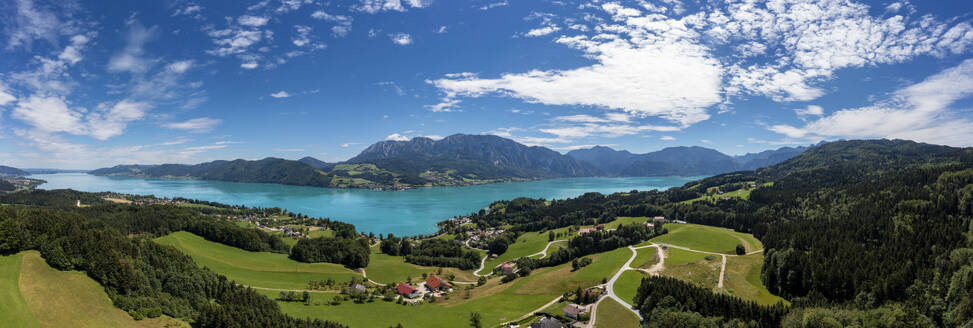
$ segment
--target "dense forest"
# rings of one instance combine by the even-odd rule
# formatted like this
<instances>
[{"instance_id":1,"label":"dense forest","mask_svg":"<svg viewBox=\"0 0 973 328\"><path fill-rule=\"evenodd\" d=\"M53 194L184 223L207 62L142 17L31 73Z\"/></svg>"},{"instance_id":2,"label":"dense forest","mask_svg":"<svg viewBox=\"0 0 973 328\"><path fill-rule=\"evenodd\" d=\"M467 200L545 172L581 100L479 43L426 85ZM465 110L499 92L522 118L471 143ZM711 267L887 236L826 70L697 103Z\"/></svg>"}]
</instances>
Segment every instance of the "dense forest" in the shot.
<instances>
[{"instance_id":1,"label":"dense forest","mask_svg":"<svg viewBox=\"0 0 973 328\"><path fill-rule=\"evenodd\" d=\"M496 202L471 218L480 229L510 225L512 231L540 231L567 226L609 222L616 216L663 216L695 223L726 227L753 234L765 244L766 254L761 279L770 291L792 300L795 314L811 321L789 316L783 322L793 326L814 326L815 322L863 322L855 318L884 315L917 318L908 322L946 327L973 326L973 253L967 249L973 245L973 150L895 140L833 142L816 146L796 157L764 169L718 175L664 191L632 192L603 195L594 193L567 200L519 199ZM730 192L745 185L756 185L747 198L736 197L709 201L690 201L706 195L714 187ZM443 230L462 228L443 224ZM717 314L690 311L705 316Z\"/></svg>"},{"instance_id":2,"label":"dense forest","mask_svg":"<svg viewBox=\"0 0 973 328\"><path fill-rule=\"evenodd\" d=\"M426 240L416 241L403 238L398 238L389 233L388 237L382 239L380 246L380 250L385 254L396 256L404 256L407 262L419 265L427 266L454 267L466 270L474 269L479 266L481 255L475 251L466 249L461 245L453 242L435 238Z\"/></svg>"},{"instance_id":3,"label":"dense forest","mask_svg":"<svg viewBox=\"0 0 973 328\"><path fill-rule=\"evenodd\" d=\"M252 290L229 281L223 276L196 265L190 257L173 248L152 242L152 237L174 231L194 229L208 239L234 243L239 247L273 249L277 243L261 234L240 233L239 227L198 214L187 208L168 205L136 206L102 203L89 199L95 205L87 207L62 206L80 199L88 199L91 194L68 191L31 191L0 196L0 203L15 204L0 207L0 254L7 255L26 250L38 250L49 265L60 270L81 270L103 286L115 306L138 318L162 313L174 317L188 319L196 327L344 327L338 323L293 318L282 314L276 303Z\"/></svg>"},{"instance_id":4,"label":"dense forest","mask_svg":"<svg viewBox=\"0 0 973 328\"><path fill-rule=\"evenodd\" d=\"M327 262L341 264L353 268L363 268L368 266L370 253L369 245L369 241L364 238L355 239L338 237L319 237L317 238L308 238L300 239L295 246L291 249L290 258L297 261L304 262Z\"/></svg>"}]
</instances>

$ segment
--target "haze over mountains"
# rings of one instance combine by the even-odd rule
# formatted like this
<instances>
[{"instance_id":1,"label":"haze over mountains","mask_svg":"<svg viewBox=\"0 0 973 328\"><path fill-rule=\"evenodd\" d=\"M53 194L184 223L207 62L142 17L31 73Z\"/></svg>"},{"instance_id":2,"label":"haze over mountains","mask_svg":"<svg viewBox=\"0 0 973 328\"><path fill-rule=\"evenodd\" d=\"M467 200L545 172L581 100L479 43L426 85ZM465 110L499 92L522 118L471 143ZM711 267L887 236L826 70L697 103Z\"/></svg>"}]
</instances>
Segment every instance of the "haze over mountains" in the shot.
<instances>
[{"instance_id":1,"label":"haze over mountains","mask_svg":"<svg viewBox=\"0 0 973 328\"><path fill-rule=\"evenodd\" d=\"M734 157L704 147L672 147L644 154L633 154L627 151L598 146L590 149L575 150L565 154L544 147L524 145L512 140L492 135L472 135L457 134L438 140L420 137L407 141L380 141L368 147L355 157L341 163L328 163L308 156L297 161L275 158L267 158L255 161L241 160L208 162L194 165L174 164L150 165L122 165L90 171L94 175L197 179L243 182L275 183L304 186L397 189L421 186L448 186L570 177L615 176L674 176L710 175L741 170L750 170L778 163L802 153L808 147L784 148Z\"/></svg>"},{"instance_id":2,"label":"haze over mountains","mask_svg":"<svg viewBox=\"0 0 973 328\"><path fill-rule=\"evenodd\" d=\"M615 150L611 148L602 146L596 146L592 148L569 151L567 155L579 161L590 164L601 170L603 174L611 176L633 176L710 175L742 170L751 170L776 164L798 155L809 148L804 146L793 148L789 147L737 156L730 156L715 150L698 146L686 147L669 147L658 151L642 154L633 154L625 150Z\"/></svg>"}]
</instances>

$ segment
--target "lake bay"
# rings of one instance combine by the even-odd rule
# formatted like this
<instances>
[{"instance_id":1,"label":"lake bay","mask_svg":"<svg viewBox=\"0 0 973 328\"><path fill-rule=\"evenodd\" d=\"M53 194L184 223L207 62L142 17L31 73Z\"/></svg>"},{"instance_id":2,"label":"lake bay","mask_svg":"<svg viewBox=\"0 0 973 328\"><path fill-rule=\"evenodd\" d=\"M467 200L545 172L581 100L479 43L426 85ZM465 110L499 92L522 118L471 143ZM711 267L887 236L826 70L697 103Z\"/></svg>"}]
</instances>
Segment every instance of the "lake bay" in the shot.
<instances>
[{"instance_id":1,"label":"lake bay","mask_svg":"<svg viewBox=\"0 0 973 328\"><path fill-rule=\"evenodd\" d=\"M494 201L525 197L559 199L575 197L587 192L609 193L636 190L668 189L702 177L634 177L612 178L570 178L456 187L431 187L400 191L381 191L361 189L337 189L268 184L194 180L176 180L94 176L82 173L62 173L58 174L37 174L30 177L48 181L40 189L70 189L92 192L108 191L128 194L153 195L160 197L180 197L238 205L262 207L278 207L315 217L323 217L354 224L358 231L402 235L429 234L437 231L436 222L477 211Z\"/></svg>"}]
</instances>

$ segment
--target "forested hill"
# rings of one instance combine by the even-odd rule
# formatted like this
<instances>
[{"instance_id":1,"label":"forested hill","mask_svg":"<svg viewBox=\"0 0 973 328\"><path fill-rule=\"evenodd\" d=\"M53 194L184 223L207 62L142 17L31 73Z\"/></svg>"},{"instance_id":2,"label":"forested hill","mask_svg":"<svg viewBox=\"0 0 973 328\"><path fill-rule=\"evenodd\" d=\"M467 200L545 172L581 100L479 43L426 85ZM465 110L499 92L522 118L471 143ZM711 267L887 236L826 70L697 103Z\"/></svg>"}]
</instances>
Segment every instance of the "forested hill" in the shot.
<instances>
[{"instance_id":1,"label":"forested hill","mask_svg":"<svg viewBox=\"0 0 973 328\"><path fill-rule=\"evenodd\" d=\"M493 203L490 211L474 216L474 222L481 226L511 225L513 231L537 231L556 227L609 221L618 216L658 216L752 232L767 247L760 280L774 293L793 301L792 313L782 320L785 327L810 327L824 321L839 326L872 326L877 321L901 323L903 327L973 327L973 148L956 148L898 140L836 141L816 146L789 160L767 168L713 176L665 191L621 193L609 195L589 194L573 199L552 201L549 205L540 200L522 199ZM650 313L655 303L643 302L643 313ZM715 318L721 315L700 310L702 316ZM444 229L456 228L444 223Z\"/></svg>"},{"instance_id":2,"label":"forested hill","mask_svg":"<svg viewBox=\"0 0 973 328\"><path fill-rule=\"evenodd\" d=\"M579 161L596 167L608 176L662 176L679 175L686 176L719 174L742 170L752 170L776 164L798 155L809 147L784 147L774 150L769 150L758 153L750 153L738 156L729 156L713 149L695 146L691 147L669 147L658 151L642 154L634 154L624 150L615 150L611 148L602 146L597 146L587 149L580 149L569 151L567 155Z\"/></svg>"},{"instance_id":3,"label":"forested hill","mask_svg":"<svg viewBox=\"0 0 973 328\"><path fill-rule=\"evenodd\" d=\"M0 165L0 177L21 177L25 176L30 175L30 173L14 167Z\"/></svg>"},{"instance_id":4,"label":"forested hill","mask_svg":"<svg viewBox=\"0 0 973 328\"><path fill-rule=\"evenodd\" d=\"M600 174L599 170L591 165L580 163L572 158L547 148L535 146L526 146L509 139L491 135L473 135L455 134L439 140L420 137L407 141L384 141L373 144L346 162L351 164L370 163L390 171L411 174L421 174L427 172L438 172L455 171L455 176L464 176L475 179L507 179L514 178L527 179L590 176Z\"/></svg>"},{"instance_id":5,"label":"forested hill","mask_svg":"<svg viewBox=\"0 0 973 328\"><path fill-rule=\"evenodd\" d=\"M301 162L276 158L266 158L261 160L251 161L240 159L229 161L216 161L193 165L173 164L151 165L119 165L114 167L98 169L89 173L94 175L146 177L151 178L176 178L213 180L239 182L272 183L306 186L325 187L331 186L331 178L322 172Z\"/></svg>"}]
</instances>

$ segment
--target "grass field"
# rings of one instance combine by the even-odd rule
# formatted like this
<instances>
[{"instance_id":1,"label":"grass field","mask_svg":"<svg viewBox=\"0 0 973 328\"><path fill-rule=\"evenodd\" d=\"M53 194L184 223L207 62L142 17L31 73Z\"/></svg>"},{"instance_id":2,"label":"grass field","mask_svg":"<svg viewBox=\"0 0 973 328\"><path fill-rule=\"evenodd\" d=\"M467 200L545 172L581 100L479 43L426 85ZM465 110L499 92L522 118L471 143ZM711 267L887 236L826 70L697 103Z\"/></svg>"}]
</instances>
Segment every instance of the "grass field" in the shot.
<instances>
[{"instance_id":1,"label":"grass field","mask_svg":"<svg viewBox=\"0 0 973 328\"><path fill-rule=\"evenodd\" d=\"M510 261L542 251L547 244L549 239L547 233L529 232L523 234L517 239L515 243L509 245L506 252L499 255L496 259L488 260L482 271L477 272L481 274L486 274L492 271L494 267L506 261Z\"/></svg>"},{"instance_id":2,"label":"grass field","mask_svg":"<svg viewBox=\"0 0 973 328\"><path fill-rule=\"evenodd\" d=\"M673 248L669 248L664 270L660 274L671 277L699 285L706 288L715 288L718 283L721 260L720 256L714 255L709 255L714 259L710 260L705 260L706 254Z\"/></svg>"},{"instance_id":3,"label":"grass field","mask_svg":"<svg viewBox=\"0 0 973 328\"><path fill-rule=\"evenodd\" d=\"M666 224L667 234L652 239L651 242L668 244L686 247L696 250L719 253L730 254L735 254L735 245L742 244L748 252L759 250L763 247L761 243L751 235L732 231L729 229L707 226L692 224Z\"/></svg>"},{"instance_id":4,"label":"grass field","mask_svg":"<svg viewBox=\"0 0 973 328\"><path fill-rule=\"evenodd\" d=\"M636 315L614 300L610 298L606 298L598 305L595 326L599 328L636 328L641 327L638 317Z\"/></svg>"},{"instance_id":5,"label":"grass field","mask_svg":"<svg viewBox=\"0 0 973 328\"><path fill-rule=\"evenodd\" d=\"M641 283L642 278L647 277L647 274L636 270L629 270L622 273L622 275L615 281L614 290L617 296L623 300L631 304L634 304L633 300L637 294L637 290Z\"/></svg>"},{"instance_id":6,"label":"grass field","mask_svg":"<svg viewBox=\"0 0 973 328\"><path fill-rule=\"evenodd\" d=\"M4 264L0 270L0 278L12 291L3 291L4 306L0 308L4 320L2 325L15 327L189 327L184 322L163 316L159 318L136 321L123 311L114 307L102 287L82 272L74 271L59 271L49 267L36 251L31 251L1 258L0 263ZM6 306L10 294L18 294L22 296L23 303L10 307ZM19 281L8 285L10 274L8 267L19 267ZM19 259L20 264L14 263Z\"/></svg>"},{"instance_id":7,"label":"grass field","mask_svg":"<svg viewBox=\"0 0 973 328\"><path fill-rule=\"evenodd\" d=\"M251 252L217 243L208 241L196 235L186 232L176 232L169 235L155 239L157 243L173 246L192 257L198 265L207 267L216 272L226 275L229 279L245 285L268 288L291 289L297 290L305 289L309 280L325 280L329 278L339 281L348 281L353 277L362 277L357 273L340 265L328 263L302 263L289 259L286 254L281 254L266 252Z\"/></svg>"},{"instance_id":8,"label":"grass field","mask_svg":"<svg viewBox=\"0 0 973 328\"><path fill-rule=\"evenodd\" d=\"M609 277L627 260L631 253L627 248L621 248L616 250L591 256L593 263L573 273L569 264L535 270L530 276L517 279L507 284L502 284L498 278L491 279L486 285L473 289L471 299L464 299L462 290L456 291L450 300L415 306L405 306L378 300L372 303L358 304L347 301L338 306L322 305L307 306L297 303L279 303L285 313L301 317L307 317L334 320L353 327L388 327L401 323L407 327L467 327L470 312L482 313L484 327L492 327L506 321L515 319L537 308L568 291L600 284L602 278ZM312 300L328 301L334 296L330 294L312 294ZM276 292L262 292L269 296L276 297Z\"/></svg>"},{"instance_id":9,"label":"grass field","mask_svg":"<svg viewBox=\"0 0 973 328\"><path fill-rule=\"evenodd\" d=\"M403 282L410 277L415 281L422 279L422 273L428 273L435 274L440 268L423 266L406 263L404 257L382 254L378 246L371 248L370 260L366 272L369 279L381 283ZM442 268L444 278L453 273L456 277L455 281L475 282L478 278L473 275L471 271L465 271L454 268Z\"/></svg>"},{"instance_id":10,"label":"grass field","mask_svg":"<svg viewBox=\"0 0 973 328\"><path fill-rule=\"evenodd\" d=\"M38 322L26 301L20 293L19 282L23 253L7 256L0 256L0 286L4 287L0 289L0 317L2 317L5 325L12 327L40 327Z\"/></svg>"},{"instance_id":11,"label":"grass field","mask_svg":"<svg viewBox=\"0 0 973 328\"><path fill-rule=\"evenodd\" d=\"M760 273L763 263L762 254L754 254L750 255L737 257L728 257L725 281L726 292L741 298L754 301L762 305L771 305L781 302L789 304L786 300L770 293L762 283L760 279Z\"/></svg>"},{"instance_id":12,"label":"grass field","mask_svg":"<svg viewBox=\"0 0 973 328\"><path fill-rule=\"evenodd\" d=\"M631 264L631 267L636 268L641 268L646 269L659 262L656 256L657 249L654 247L648 247L646 248L637 249L637 255Z\"/></svg>"},{"instance_id":13,"label":"grass field","mask_svg":"<svg viewBox=\"0 0 973 328\"><path fill-rule=\"evenodd\" d=\"M514 260L518 258L534 254L542 251L549 241L549 232L552 231L556 234L562 234L568 232L568 227L541 232L530 232L522 234L515 243L510 245L504 254L499 255L497 259L488 260L483 270L477 273L484 274L491 272L494 267L504 262ZM627 225L635 223L644 223L649 219L645 217L620 217L615 220L605 224L605 229L614 229L623 224ZM551 246L547 253L549 254L557 249L567 245L564 243L558 243ZM574 237L576 234L568 237L559 237L562 239L569 239ZM594 227L592 226L581 226L581 228Z\"/></svg>"}]
</instances>

